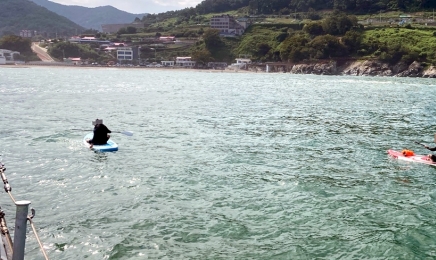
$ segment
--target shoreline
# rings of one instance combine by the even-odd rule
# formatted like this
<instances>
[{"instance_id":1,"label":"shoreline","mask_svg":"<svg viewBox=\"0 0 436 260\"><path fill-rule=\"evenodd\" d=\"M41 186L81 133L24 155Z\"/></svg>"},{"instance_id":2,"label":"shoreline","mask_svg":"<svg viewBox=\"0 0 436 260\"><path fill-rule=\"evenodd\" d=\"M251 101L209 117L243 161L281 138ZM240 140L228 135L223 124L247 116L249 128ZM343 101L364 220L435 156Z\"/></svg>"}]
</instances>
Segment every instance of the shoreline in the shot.
<instances>
[{"instance_id":1,"label":"shoreline","mask_svg":"<svg viewBox=\"0 0 436 260\"><path fill-rule=\"evenodd\" d=\"M371 76L394 77L434 78L436 78L436 66L425 66L416 61L409 65L401 62L394 64L389 64L374 60L349 61L339 65L337 61L332 60L328 62L289 64L281 63L277 65L269 64L265 65L265 70L263 66L251 64L248 70L243 69L235 70L226 68L222 69L181 68L177 67L155 67L133 66L110 66L88 65L79 65L56 63L48 62L8 64L0 65L0 67L15 68L46 67L60 68L83 69L135 69L167 71L203 72L212 73L279 73L323 75L336 76ZM270 65L267 72L267 65Z\"/></svg>"},{"instance_id":2,"label":"shoreline","mask_svg":"<svg viewBox=\"0 0 436 260\"><path fill-rule=\"evenodd\" d=\"M0 65L0 68L4 67L7 68L23 68L46 67L58 68L79 69L123 69L123 70L127 69L131 69L140 70L138 69L147 70L172 71L186 71L199 72L220 73L267 73L263 71L241 70L234 70L226 69L222 70L214 69L185 68L167 67L158 67L160 68L154 67L154 68L139 66L99 66L91 65L87 66L79 65L69 65L51 64L8 64Z\"/></svg>"}]
</instances>

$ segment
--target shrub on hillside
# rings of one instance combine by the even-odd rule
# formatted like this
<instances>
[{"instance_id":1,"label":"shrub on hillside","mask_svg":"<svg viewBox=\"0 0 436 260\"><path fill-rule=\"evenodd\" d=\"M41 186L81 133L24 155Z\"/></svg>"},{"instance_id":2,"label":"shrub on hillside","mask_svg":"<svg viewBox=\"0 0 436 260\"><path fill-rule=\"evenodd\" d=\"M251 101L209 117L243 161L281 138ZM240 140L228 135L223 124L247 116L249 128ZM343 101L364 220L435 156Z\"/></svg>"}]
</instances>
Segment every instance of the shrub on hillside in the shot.
<instances>
[{"instance_id":1,"label":"shrub on hillside","mask_svg":"<svg viewBox=\"0 0 436 260\"><path fill-rule=\"evenodd\" d=\"M354 27L358 26L358 21L356 17L354 16L348 16L344 13L339 12L335 11L327 18L322 22L322 26L324 31L326 34L335 35L343 35Z\"/></svg>"},{"instance_id":2,"label":"shrub on hillside","mask_svg":"<svg viewBox=\"0 0 436 260\"><path fill-rule=\"evenodd\" d=\"M324 33L323 27L321 22L310 22L303 26L303 31L311 35L312 36L316 36L323 35Z\"/></svg>"},{"instance_id":3,"label":"shrub on hillside","mask_svg":"<svg viewBox=\"0 0 436 260\"><path fill-rule=\"evenodd\" d=\"M321 36L317 36L310 42L311 54L311 58L322 59L326 59L334 57L341 57L346 56L348 52L346 46L341 43L337 37L330 35L325 35Z\"/></svg>"}]
</instances>

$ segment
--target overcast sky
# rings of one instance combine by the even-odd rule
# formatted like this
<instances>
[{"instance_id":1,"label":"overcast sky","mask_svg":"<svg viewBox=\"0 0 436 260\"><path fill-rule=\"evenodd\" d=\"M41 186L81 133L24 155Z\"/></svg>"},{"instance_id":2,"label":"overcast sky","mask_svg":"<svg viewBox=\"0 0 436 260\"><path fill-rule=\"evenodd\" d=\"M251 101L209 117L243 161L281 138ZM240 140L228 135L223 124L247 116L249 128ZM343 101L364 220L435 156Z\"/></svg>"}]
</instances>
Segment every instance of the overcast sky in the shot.
<instances>
[{"instance_id":1,"label":"overcast sky","mask_svg":"<svg viewBox=\"0 0 436 260\"><path fill-rule=\"evenodd\" d=\"M53 2L65 5L75 5L87 7L93 7L104 6L109 5L121 10L131 13L135 14L144 13L160 13L168 11L176 10L180 10L189 7L194 7L203 0L48 0Z\"/></svg>"}]
</instances>

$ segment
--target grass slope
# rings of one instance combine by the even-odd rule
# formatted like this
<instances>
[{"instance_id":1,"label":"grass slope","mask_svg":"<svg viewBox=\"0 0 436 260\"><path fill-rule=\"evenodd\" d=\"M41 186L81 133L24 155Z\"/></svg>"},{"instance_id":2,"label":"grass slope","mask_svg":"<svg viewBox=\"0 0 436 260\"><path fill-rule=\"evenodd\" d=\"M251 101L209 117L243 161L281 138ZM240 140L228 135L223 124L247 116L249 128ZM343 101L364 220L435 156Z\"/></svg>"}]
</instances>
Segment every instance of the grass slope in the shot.
<instances>
[{"instance_id":1,"label":"grass slope","mask_svg":"<svg viewBox=\"0 0 436 260\"><path fill-rule=\"evenodd\" d=\"M435 53L436 47L436 29L432 28L420 29L396 28L378 28L365 31L363 39L363 44L369 44L370 42L377 41L384 44L388 46L394 46L399 45L408 49L416 53L421 57L425 57L429 62L436 63L436 57Z\"/></svg>"}]
</instances>

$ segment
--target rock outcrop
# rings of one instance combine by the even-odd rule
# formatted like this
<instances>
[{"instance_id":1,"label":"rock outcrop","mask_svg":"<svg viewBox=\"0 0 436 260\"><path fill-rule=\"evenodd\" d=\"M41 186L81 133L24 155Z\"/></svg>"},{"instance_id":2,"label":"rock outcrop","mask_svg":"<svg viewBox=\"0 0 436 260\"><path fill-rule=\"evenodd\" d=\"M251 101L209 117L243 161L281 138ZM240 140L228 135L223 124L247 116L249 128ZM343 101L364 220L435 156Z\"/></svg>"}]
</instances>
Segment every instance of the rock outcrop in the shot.
<instances>
[{"instance_id":1,"label":"rock outcrop","mask_svg":"<svg viewBox=\"0 0 436 260\"><path fill-rule=\"evenodd\" d=\"M332 62L324 63L303 64L299 64L292 66L292 67L290 72L294 74L306 74L327 75L338 75L338 71L337 66L335 61L330 61Z\"/></svg>"},{"instance_id":2,"label":"rock outcrop","mask_svg":"<svg viewBox=\"0 0 436 260\"><path fill-rule=\"evenodd\" d=\"M318 63L298 64L292 66L289 73L298 74L334 75L343 75L366 76L385 76L408 77L415 77L436 78L436 67L433 66L426 68L420 63L416 61L409 65L403 62L392 65L375 60L367 60L363 61L352 61L346 62L342 65L338 66L336 61L322 62Z\"/></svg>"}]
</instances>

